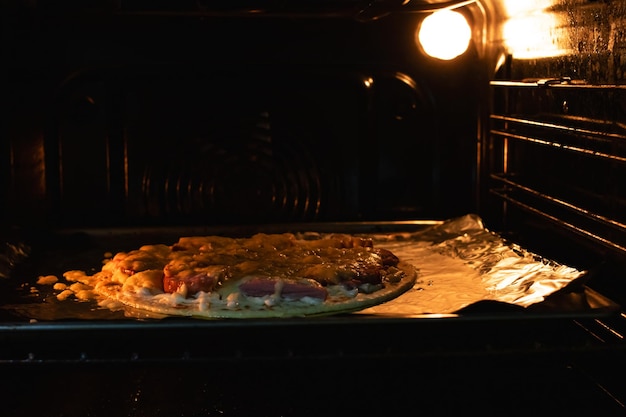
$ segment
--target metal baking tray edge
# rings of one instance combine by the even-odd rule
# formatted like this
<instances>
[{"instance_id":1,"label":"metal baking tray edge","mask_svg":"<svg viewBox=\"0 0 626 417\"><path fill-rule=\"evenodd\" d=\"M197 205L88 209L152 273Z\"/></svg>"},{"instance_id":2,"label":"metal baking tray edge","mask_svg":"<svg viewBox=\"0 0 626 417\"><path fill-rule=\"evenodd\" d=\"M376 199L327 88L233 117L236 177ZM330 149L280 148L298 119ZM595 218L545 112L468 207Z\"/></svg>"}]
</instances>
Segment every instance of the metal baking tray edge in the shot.
<instances>
[{"instance_id":1,"label":"metal baking tray edge","mask_svg":"<svg viewBox=\"0 0 626 417\"><path fill-rule=\"evenodd\" d=\"M61 273L66 270L93 267L98 265L105 251L133 249L145 243L175 241L180 235L216 234L234 236L246 236L256 232L273 233L307 231L370 234L413 232L444 222L440 220L411 220L409 221L310 223L298 223L254 225L185 227L163 227L99 229L69 229L49 231L21 231L17 236L31 248L29 255L14 264L14 276L0 279L0 305L16 302L10 289L19 286L21 282L17 275L31 281L43 273ZM202 320L181 318L151 319L127 318L120 314L116 315L105 314L94 319L75 319L71 317L54 320L33 320L0 310L0 332L61 330L59 329L79 329L96 325L101 330L134 328L138 327L179 328L253 327L276 326L357 325L361 323L417 323L429 318L431 322L451 321L485 321L586 318L608 317L618 313L621 307L608 298L581 283L562 290L548 297L545 302L526 308L486 300L461 310L456 314L374 315L354 313L325 317L313 317L288 319L230 320ZM23 293L18 303L24 300Z\"/></svg>"}]
</instances>

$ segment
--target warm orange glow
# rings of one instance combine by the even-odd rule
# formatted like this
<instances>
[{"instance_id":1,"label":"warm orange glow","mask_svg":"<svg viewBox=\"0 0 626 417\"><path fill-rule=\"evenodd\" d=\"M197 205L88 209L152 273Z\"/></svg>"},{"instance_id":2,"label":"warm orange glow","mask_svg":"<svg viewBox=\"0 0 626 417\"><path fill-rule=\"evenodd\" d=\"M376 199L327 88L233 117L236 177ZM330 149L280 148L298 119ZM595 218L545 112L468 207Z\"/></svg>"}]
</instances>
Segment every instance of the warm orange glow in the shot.
<instances>
[{"instance_id":1,"label":"warm orange glow","mask_svg":"<svg viewBox=\"0 0 626 417\"><path fill-rule=\"evenodd\" d=\"M463 15L457 12L449 10L440 10L426 17L421 24L418 30L418 39L419 43L427 54L433 57L444 60L451 60L462 54L467 50L471 37L471 29L467 21Z\"/></svg>"},{"instance_id":2,"label":"warm orange glow","mask_svg":"<svg viewBox=\"0 0 626 417\"><path fill-rule=\"evenodd\" d=\"M504 0L504 4L508 18L502 29L503 38L509 53L515 58L524 59L559 56L569 52L565 34L566 18L561 14L551 11L550 7L554 4L554 0L529 0L525 1L515 0Z\"/></svg>"}]
</instances>

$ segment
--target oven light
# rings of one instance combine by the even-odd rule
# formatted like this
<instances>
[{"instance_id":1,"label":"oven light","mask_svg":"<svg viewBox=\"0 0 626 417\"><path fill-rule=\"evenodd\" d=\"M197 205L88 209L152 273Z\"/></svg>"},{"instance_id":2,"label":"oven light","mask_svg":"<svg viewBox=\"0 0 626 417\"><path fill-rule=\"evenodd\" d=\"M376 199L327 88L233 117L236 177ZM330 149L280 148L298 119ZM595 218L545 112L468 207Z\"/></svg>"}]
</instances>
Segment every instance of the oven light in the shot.
<instances>
[{"instance_id":1,"label":"oven light","mask_svg":"<svg viewBox=\"0 0 626 417\"><path fill-rule=\"evenodd\" d=\"M452 60L465 52L468 48L471 37L471 29L466 19L460 12L444 9L433 13L425 18L418 29L417 38L418 43L429 56L443 60Z\"/></svg>"},{"instance_id":2,"label":"oven light","mask_svg":"<svg viewBox=\"0 0 626 417\"><path fill-rule=\"evenodd\" d=\"M506 0L504 2L507 18L502 27L502 35L509 54L515 58L524 59L530 59L561 56L571 52L571 47L569 43L568 29L572 24L563 12L552 10L556 0L535 0L524 2L516 0Z\"/></svg>"}]
</instances>

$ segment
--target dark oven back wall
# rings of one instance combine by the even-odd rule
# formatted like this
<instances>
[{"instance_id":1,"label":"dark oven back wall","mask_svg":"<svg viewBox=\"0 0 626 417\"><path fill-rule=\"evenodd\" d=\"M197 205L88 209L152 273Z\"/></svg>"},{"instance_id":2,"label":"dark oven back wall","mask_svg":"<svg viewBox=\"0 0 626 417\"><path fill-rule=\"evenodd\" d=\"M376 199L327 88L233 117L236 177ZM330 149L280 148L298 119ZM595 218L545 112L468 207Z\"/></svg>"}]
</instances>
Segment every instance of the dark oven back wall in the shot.
<instances>
[{"instance_id":1,"label":"dark oven back wall","mask_svg":"<svg viewBox=\"0 0 626 417\"><path fill-rule=\"evenodd\" d=\"M474 52L448 66L421 59L413 38L419 14L401 14L367 23L344 19L233 19L168 16L65 15L33 12L21 14L9 27L5 55L11 57L8 72L8 140L3 145L4 222L61 226L242 223L427 218L446 218L475 211L476 79L484 79Z\"/></svg>"}]
</instances>

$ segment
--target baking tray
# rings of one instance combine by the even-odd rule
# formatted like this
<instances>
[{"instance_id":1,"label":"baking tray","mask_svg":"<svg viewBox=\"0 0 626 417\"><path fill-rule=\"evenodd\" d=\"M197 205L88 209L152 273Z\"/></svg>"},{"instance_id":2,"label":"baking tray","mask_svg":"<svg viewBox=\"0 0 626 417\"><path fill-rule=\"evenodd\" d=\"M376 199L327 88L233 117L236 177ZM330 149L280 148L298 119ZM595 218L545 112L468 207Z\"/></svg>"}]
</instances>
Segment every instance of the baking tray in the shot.
<instances>
[{"instance_id":1,"label":"baking tray","mask_svg":"<svg viewBox=\"0 0 626 417\"><path fill-rule=\"evenodd\" d=\"M79 269L94 272L100 268L105 253L135 249L146 243L173 243L181 236L214 234L232 236L248 236L257 232L272 233L310 231L324 233L339 232L380 236L420 233L446 223L438 220L415 221L284 224L255 226L89 229L14 232L11 243L15 256L8 263L5 255L5 277L0 278L0 320L1 361L26 361L137 360L152 360L234 359L262 355L280 356L333 354L338 351L385 352L417 348L410 340L413 330L454 350L459 348L459 335L472 334L460 344L478 343L482 346L497 333L498 344L507 340L520 340L529 331L534 334L544 325L553 336L554 321L610 317L619 312L620 306L587 286L587 274L546 297L544 301L525 307L495 300L479 300L456 311L423 313L396 308L389 312L362 312L322 317L239 320L228 319L208 320L185 318L161 318L129 316L124 312L99 308L94 303L69 300L58 302L52 292L36 286L38 276L54 274L60 277L65 270ZM212 337L221 342L211 346L210 352L198 350L194 343L179 343L196 337ZM249 340L261 337L265 341L261 350L258 345L248 348L234 340ZM388 338L379 338L373 343L371 334L394 335L391 349ZM326 340L331 333L335 341L333 345L311 342L315 340ZM301 335L296 338L284 338L286 334Z\"/></svg>"}]
</instances>

